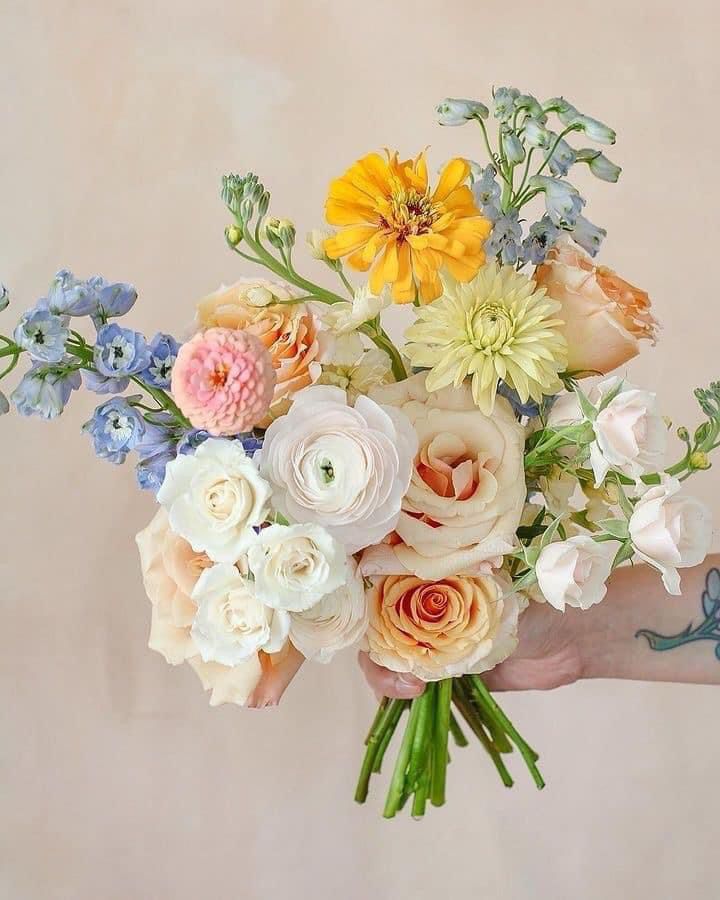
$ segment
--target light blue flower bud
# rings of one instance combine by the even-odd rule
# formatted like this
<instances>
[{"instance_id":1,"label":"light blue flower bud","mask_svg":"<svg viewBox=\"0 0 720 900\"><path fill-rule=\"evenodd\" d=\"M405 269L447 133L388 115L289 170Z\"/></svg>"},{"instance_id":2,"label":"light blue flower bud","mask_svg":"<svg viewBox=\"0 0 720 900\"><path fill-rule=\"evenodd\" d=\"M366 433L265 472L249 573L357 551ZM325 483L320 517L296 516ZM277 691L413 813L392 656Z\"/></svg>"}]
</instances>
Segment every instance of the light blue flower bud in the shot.
<instances>
[{"instance_id":1,"label":"light blue flower bud","mask_svg":"<svg viewBox=\"0 0 720 900\"><path fill-rule=\"evenodd\" d=\"M622 169L607 158L604 154L600 152L588 161L589 168L593 175L602 180L613 183L617 182Z\"/></svg>"},{"instance_id":2,"label":"light blue flower bud","mask_svg":"<svg viewBox=\"0 0 720 900\"><path fill-rule=\"evenodd\" d=\"M571 233L574 240L593 257L597 254L603 241L607 234L606 229L596 226L584 217L582 215L578 215Z\"/></svg>"},{"instance_id":3,"label":"light blue flower bud","mask_svg":"<svg viewBox=\"0 0 720 900\"><path fill-rule=\"evenodd\" d=\"M561 96L562 97L557 97L551 98L543 103L542 106L543 111L547 113L552 112L556 112L559 116L571 114L572 115L577 115L577 109L573 106Z\"/></svg>"},{"instance_id":4,"label":"light blue flower bud","mask_svg":"<svg viewBox=\"0 0 720 900\"><path fill-rule=\"evenodd\" d=\"M574 187L567 182L549 176L537 175L531 178L528 184L532 189L544 192L545 196L546 211L551 221L558 227L566 228L574 225L584 205L585 201Z\"/></svg>"},{"instance_id":5,"label":"light blue flower bud","mask_svg":"<svg viewBox=\"0 0 720 900\"><path fill-rule=\"evenodd\" d=\"M549 161L549 168L553 175L559 176L563 176L567 175L570 168L576 161L576 154L573 148L563 139L558 140L553 134L553 151Z\"/></svg>"},{"instance_id":6,"label":"light blue flower bud","mask_svg":"<svg viewBox=\"0 0 720 900\"><path fill-rule=\"evenodd\" d=\"M515 110L515 101L520 95L519 91L514 88L501 87L496 90L494 94L494 101L493 105L494 111L494 116L501 121L507 121Z\"/></svg>"},{"instance_id":7,"label":"light blue flower bud","mask_svg":"<svg viewBox=\"0 0 720 900\"><path fill-rule=\"evenodd\" d=\"M579 131L581 131L589 138L597 143L604 144L614 144L616 139L616 132L608 126L596 119L581 114L577 114L564 124L570 125L577 125Z\"/></svg>"},{"instance_id":8,"label":"light blue flower bud","mask_svg":"<svg viewBox=\"0 0 720 900\"><path fill-rule=\"evenodd\" d=\"M478 101L452 98L445 98L436 108L439 124L443 126L460 126L473 119L486 119L489 114L488 108Z\"/></svg>"},{"instance_id":9,"label":"light blue flower bud","mask_svg":"<svg viewBox=\"0 0 720 900\"><path fill-rule=\"evenodd\" d=\"M522 162L525 157L525 148L515 132L509 131L505 131L502 135L502 145L507 159L511 164L516 165Z\"/></svg>"},{"instance_id":10,"label":"light blue flower bud","mask_svg":"<svg viewBox=\"0 0 720 900\"><path fill-rule=\"evenodd\" d=\"M553 138L552 133L546 129L542 123L535 119L527 119L523 125L523 135L528 144L535 148L546 150L550 148Z\"/></svg>"},{"instance_id":11,"label":"light blue flower bud","mask_svg":"<svg viewBox=\"0 0 720 900\"><path fill-rule=\"evenodd\" d=\"M5 285L0 282L0 312L7 308L10 302L9 293Z\"/></svg>"},{"instance_id":12,"label":"light blue flower bud","mask_svg":"<svg viewBox=\"0 0 720 900\"><path fill-rule=\"evenodd\" d=\"M516 109L522 109L526 110L529 116L537 120L543 124L547 121L547 117L542 107L536 98L528 94L518 96L515 101L515 105Z\"/></svg>"}]
</instances>

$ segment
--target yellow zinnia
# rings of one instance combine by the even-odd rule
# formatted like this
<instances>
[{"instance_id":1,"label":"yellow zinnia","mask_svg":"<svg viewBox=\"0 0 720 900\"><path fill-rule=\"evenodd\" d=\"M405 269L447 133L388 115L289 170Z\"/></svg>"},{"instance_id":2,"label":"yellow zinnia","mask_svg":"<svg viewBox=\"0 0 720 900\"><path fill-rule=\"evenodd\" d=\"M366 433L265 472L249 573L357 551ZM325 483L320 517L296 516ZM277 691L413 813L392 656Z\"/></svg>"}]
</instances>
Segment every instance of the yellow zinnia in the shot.
<instances>
[{"instance_id":1,"label":"yellow zinnia","mask_svg":"<svg viewBox=\"0 0 720 900\"><path fill-rule=\"evenodd\" d=\"M329 223L341 227L339 232L325 241L324 248L329 259L347 258L348 265L365 272L375 263L369 282L372 293L378 296L386 284L392 285L392 298L398 303L413 302L418 298L427 304L441 295L443 287L438 273L443 266L460 282L472 280L485 260L483 244L493 226L479 214L468 185L469 165L464 159L453 159L444 168L434 192L430 191L425 157L422 153L414 160L399 161L397 153L387 153L387 160L374 152L357 161L342 177L332 182L326 204L326 216Z\"/></svg>"},{"instance_id":2,"label":"yellow zinnia","mask_svg":"<svg viewBox=\"0 0 720 900\"><path fill-rule=\"evenodd\" d=\"M446 278L443 297L418 311L417 321L407 330L405 353L413 366L430 369L426 382L427 390L432 392L451 384L459 387L467 377L471 377L474 400L484 414L490 415L494 406L497 387L500 380L515 389L524 404L530 399L540 403L544 394L556 393L563 386L558 374L566 368L567 344L561 333L563 322L556 316L562 305L546 295L544 288L537 288L535 282L508 266L499 267L493 262L485 266L471 282L463 285Z\"/></svg>"}]
</instances>

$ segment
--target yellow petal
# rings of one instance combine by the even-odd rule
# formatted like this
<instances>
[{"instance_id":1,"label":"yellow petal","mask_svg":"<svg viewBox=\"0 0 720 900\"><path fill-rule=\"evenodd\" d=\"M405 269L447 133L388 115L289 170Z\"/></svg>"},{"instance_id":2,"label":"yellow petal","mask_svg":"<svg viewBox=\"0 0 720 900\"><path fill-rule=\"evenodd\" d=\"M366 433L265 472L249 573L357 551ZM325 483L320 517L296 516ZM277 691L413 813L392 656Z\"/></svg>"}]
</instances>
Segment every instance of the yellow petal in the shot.
<instances>
[{"instance_id":1,"label":"yellow petal","mask_svg":"<svg viewBox=\"0 0 720 900\"><path fill-rule=\"evenodd\" d=\"M360 225L346 228L326 240L323 246L326 253L331 259L337 259L361 248L371 239L376 232L375 227L368 225Z\"/></svg>"},{"instance_id":2,"label":"yellow petal","mask_svg":"<svg viewBox=\"0 0 720 900\"><path fill-rule=\"evenodd\" d=\"M470 171L470 167L466 160L459 158L455 158L446 165L442 173L438 184L433 195L433 199L437 202L445 201L450 194L467 179Z\"/></svg>"}]
</instances>

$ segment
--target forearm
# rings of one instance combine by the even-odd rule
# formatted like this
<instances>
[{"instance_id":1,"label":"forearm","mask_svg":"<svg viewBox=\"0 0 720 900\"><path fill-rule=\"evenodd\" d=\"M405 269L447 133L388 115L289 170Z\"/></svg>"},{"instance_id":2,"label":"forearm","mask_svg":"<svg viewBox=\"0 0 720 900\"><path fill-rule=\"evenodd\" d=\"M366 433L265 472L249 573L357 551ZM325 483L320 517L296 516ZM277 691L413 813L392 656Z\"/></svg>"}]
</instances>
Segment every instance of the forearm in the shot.
<instances>
[{"instance_id":1,"label":"forearm","mask_svg":"<svg viewBox=\"0 0 720 900\"><path fill-rule=\"evenodd\" d=\"M582 665L582 678L619 678L675 682L720 683L720 638L720 590L715 594L718 604L717 616L712 615L712 602L703 607L703 599L708 573L720 566L720 554L713 554L699 567L682 571L682 596L674 597L667 594L656 571L643 565L619 569L612 577L606 600L586 611L573 610Z\"/></svg>"}]
</instances>

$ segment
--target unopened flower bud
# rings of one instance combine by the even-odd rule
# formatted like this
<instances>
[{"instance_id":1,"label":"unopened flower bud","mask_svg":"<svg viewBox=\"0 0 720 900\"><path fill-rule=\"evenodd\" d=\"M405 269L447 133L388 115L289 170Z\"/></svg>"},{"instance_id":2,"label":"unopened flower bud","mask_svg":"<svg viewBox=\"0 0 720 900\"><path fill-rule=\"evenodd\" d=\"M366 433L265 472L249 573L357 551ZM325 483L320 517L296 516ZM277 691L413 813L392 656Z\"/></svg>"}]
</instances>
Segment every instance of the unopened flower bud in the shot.
<instances>
[{"instance_id":1,"label":"unopened flower bud","mask_svg":"<svg viewBox=\"0 0 720 900\"><path fill-rule=\"evenodd\" d=\"M261 217L265 216L268 210L270 201L270 194L266 191L264 191L261 196L258 202L258 213Z\"/></svg>"},{"instance_id":2,"label":"unopened flower bud","mask_svg":"<svg viewBox=\"0 0 720 900\"><path fill-rule=\"evenodd\" d=\"M447 126L460 126L473 119L486 119L489 114L488 108L483 104L477 101L462 99L446 98L436 108L440 125Z\"/></svg>"},{"instance_id":3,"label":"unopened flower bud","mask_svg":"<svg viewBox=\"0 0 720 900\"><path fill-rule=\"evenodd\" d=\"M276 299L272 292L266 288L261 286L249 288L246 293L246 298L249 304L255 307L264 307L269 305L275 301Z\"/></svg>"},{"instance_id":4,"label":"unopened flower bud","mask_svg":"<svg viewBox=\"0 0 720 900\"><path fill-rule=\"evenodd\" d=\"M687 427L682 426L677 429L677 435L680 440L686 443L689 442L689 433Z\"/></svg>"},{"instance_id":5,"label":"unopened flower bud","mask_svg":"<svg viewBox=\"0 0 720 900\"><path fill-rule=\"evenodd\" d=\"M614 144L616 139L616 132L608 126L600 121L588 116L579 114L570 118L566 124L578 126L577 130L582 132L593 141L603 144Z\"/></svg>"},{"instance_id":6,"label":"unopened flower bud","mask_svg":"<svg viewBox=\"0 0 720 900\"><path fill-rule=\"evenodd\" d=\"M254 210L254 205L252 201L249 197L242 200L239 211L241 219L245 222L248 222L252 218Z\"/></svg>"},{"instance_id":7,"label":"unopened flower bud","mask_svg":"<svg viewBox=\"0 0 720 900\"><path fill-rule=\"evenodd\" d=\"M228 244L232 247L236 247L242 240L243 234L242 229L235 225L231 225L226 228L225 233Z\"/></svg>"},{"instance_id":8,"label":"unopened flower bud","mask_svg":"<svg viewBox=\"0 0 720 900\"><path fill-rule=\"evenodd\" d=\"M313 229L306 235L306 241L308 246L308 250L312 258L324 261L328 259L324 249L324 242L333 235L329 230L323 229Z\"/></svg>"},{"instance_id":9,"label":"unopened flower bud","mask_svg":"<svg viewBox=\"0 0 720 900\"><path fill-rule=\"evenodd\" d=\"M528 119L523 126L523 134L526 141L533 147L543 149L549 149L551 144L552 136L550 132L536 119Z\"/></svg>"},{"instance_id":10,"label":"unopened flower bud","mask_svg":"<svg viewBox=\"0 0 720 900\"><path fill-rule=\"evenodd\" d=\"M711 464L707 454L702 451L694 451L689 458L689 464L691 469L696 470L705 470L710 468Z\"/></svg>"},{"instance_id":11,"label":"unopened flower bud","mask_svg":"<svg viewBox=\"0 0 720 900\"><path fill-rule=\"evenodd\" d=\"M591 159L588 164L589 168L593 175L602 180L613 183L617 182L622 169L611 161L603 153L599 153Z\"/></svg>"},{"instance_id":12,"label":"unopened flower bud","mask_svg":"<svg viewBox=\"0 0 720 900\"><path fill-rule=\"evenodd\" d=\"M294 245L296 236L296 230L292 221L288 219L280 219L279 221L278 232L285 246L290 247Z\"/></svg>"},{"instance_id":13,"label":"unopened flower bud","mask_svg":"<svg viewBox=\"0 0 720 900\"><path fill-rule=\"evenodd\" d=\"M514 132L509 131L503 134L502 143L505 153L506 158L511 164L516 165L522 162L525 157L525 151L522 143L518 137Z\"/></svg>"}]
</instances>

